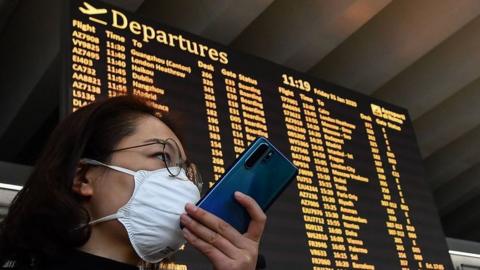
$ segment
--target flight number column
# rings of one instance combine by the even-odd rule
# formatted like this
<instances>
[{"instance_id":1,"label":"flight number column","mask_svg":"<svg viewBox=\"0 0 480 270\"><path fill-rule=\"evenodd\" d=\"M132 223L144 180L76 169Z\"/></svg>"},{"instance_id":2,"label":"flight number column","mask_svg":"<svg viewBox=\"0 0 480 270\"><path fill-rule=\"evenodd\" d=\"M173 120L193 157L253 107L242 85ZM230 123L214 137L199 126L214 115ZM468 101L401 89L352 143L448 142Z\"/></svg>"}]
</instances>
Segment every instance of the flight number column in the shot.
<instances>
[{"instance_id":1,"label":"flight number column","mask_svg":"<svg viewBox=\"0 0 480 270\"><path fill-rule=\"evenodd\" d=\"M72 56L71 63L72 85L72 109L74 111L92 102L94 102L101 93L102 81L98 75L97 68L100 61L100 39L97 35L97 31L96 27L87 23L77 20L72 20Z\"/></svg>"}]
</instances>

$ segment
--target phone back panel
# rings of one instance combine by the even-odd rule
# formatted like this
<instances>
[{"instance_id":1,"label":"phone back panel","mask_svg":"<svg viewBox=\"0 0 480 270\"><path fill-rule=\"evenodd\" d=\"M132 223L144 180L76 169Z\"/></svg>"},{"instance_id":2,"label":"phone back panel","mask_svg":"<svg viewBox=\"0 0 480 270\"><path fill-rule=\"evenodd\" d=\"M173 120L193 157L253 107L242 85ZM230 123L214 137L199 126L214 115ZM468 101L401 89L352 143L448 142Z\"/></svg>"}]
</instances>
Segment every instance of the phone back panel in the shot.
<instances>
[{"instance_id":1,"label":"phone back panel","mask_svg":"<svg viewBox=\"0 0 480 270\"><path fill-rule=\"evenodd\" d=\"M248 195L255 199L262 209L266 211L276 198L294 178L298 174L298 169L280 152L265 138L259 137L241 154L229 169L197 204L200 207L212 213L226 221L242 233L246 232L250 219L249 215L244 208L234 199L234 192L239 191ZM250 168L245 167L245 163L258 147L265 147L261 144L266 144L272 153L268 158L263 157Z\"/></svg>"}]
</instances>

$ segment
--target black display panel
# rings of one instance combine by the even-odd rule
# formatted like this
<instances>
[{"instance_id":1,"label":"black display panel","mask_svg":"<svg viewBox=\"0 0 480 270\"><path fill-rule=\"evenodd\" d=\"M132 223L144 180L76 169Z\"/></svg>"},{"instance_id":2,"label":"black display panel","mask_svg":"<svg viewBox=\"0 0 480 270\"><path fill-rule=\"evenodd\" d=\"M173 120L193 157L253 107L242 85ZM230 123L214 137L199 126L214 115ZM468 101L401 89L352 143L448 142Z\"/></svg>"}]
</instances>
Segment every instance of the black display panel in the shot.
<instances>
[{"instance_id":1,"label":"black display panel","mask_svg":"<svg viewBox=\"0 0 480 270\"><path fill-rule=\"evenodd\" d=\"M267 137L292 159L300 169L299 176L268 212L269 221L259 251L265 258L268 269L452 269L445 240L431 194L424 180L424 172L412 125L406 110L258 58L241 53L191 34L180 31L97 1L71 1L67 10L63 40L64 74L64 114L71 112L95 100L119 95L134 94L150 100L160 114L169 112L181 115L183 142L190 158L198 164L208 186L213 184L242 150L259 135ZM187 245L184 250L178 253L169 269L210 269L206 259Z\"/></svg>"}]
</instances>

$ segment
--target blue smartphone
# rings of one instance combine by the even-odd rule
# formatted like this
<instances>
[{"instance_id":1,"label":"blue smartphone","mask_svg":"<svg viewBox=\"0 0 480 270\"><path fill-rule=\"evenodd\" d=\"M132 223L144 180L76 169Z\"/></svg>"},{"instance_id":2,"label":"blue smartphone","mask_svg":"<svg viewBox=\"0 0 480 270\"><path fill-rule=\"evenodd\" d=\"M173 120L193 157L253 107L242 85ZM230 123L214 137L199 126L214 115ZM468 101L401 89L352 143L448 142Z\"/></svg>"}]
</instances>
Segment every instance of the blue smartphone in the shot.
<instances>
[{"instance_id":1,"label":"blue smartphone","mask_svg":"<svg viewBox=\"0 0 480 270\"><path fill-rule=\"evenodd\" d=\"M254 199L265 212L288 185L295 178L298 173L298 168L277 149L273 144L263 137L258 137L234 162L230 167L199 201L197 206L210 212L221 218L242 233L246 232L250 221L250 217L244 207L239 204L234 197L234 192L239 191L248 195Z\"/></svg>"}]
</instances>

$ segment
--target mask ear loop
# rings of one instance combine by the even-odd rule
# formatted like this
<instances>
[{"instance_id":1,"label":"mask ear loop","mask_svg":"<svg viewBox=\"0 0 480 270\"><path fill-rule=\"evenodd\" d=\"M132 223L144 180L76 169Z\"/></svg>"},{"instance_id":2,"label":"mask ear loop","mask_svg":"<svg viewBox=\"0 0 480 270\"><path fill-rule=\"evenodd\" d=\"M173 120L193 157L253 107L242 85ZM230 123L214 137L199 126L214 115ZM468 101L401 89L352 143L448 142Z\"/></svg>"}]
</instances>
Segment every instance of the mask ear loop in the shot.
<instances>
[{"instance_id":1,"label":"mask ear loop","mask_svg":"<svg viewBox=\"0 0 480 270\"><path fill-rule=\"evenodd\" d=\"M96 160L86 158L82 158L79 162L83 164L86 164L103 166L134 176L135 176L135 172L131 170L117 166L113 165L109 165L98 161ZM112 220L117 218L117 213L112 214L93 221L91 221L87 224L82 224L74 228L73 230L77 230L81 228L89 225L93 225L102 222Z\"/></svg>"},{"instance_id":2,"label":"mask ear loop","mask_svg":"<svg viewBox=\"0 0 480 270\"><path fill-rule=\"evenodd\" d=\"M103 166L119 171L130 175L135 176L135 171L130 170L128 169L113 165L109 165L98 161L96 160L85 158L84 158L80 160L80 163L85 164L96 165Z\"/></svg>"},{"instance_id":3,"label":"mask ear loop","mask_svg":"<svg viewBox=\"0 0 480 270\"><path fill-rule=\"evenodd\" d=\"M78 230L89 225L93 225L99 223L116 219L117 217L117 213L115 213L110 215L91 221L90 222L85 224L81 224L77 226L70 231L73 231Z\"/></svg>"}]
</instances>

